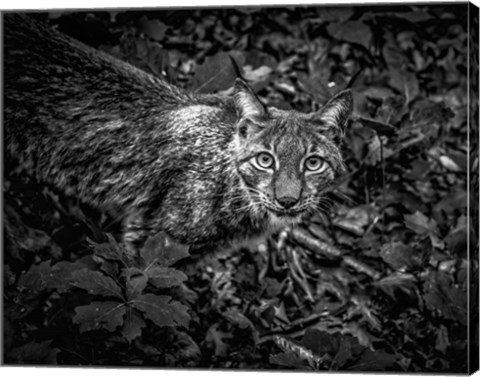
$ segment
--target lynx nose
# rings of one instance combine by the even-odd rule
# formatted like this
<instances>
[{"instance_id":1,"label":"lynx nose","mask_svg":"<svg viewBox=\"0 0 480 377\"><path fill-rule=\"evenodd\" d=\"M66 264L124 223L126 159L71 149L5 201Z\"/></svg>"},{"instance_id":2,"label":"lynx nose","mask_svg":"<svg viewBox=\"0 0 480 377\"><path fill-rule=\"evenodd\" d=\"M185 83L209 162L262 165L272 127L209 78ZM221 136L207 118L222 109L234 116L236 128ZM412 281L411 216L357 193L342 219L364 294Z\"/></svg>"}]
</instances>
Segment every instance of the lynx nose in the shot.
<instances>
[{"instance_id":1,"label":"lynx nose","mask_svg":"<svg viewBox=\"0 0 480 377\"><path fill-rule=\"evenodd\" d=\"M277 198L277 201L283 208L288 209L292 208L298 201L298 198L287 196L281 198Z\"/></svg>"}]
</instances>

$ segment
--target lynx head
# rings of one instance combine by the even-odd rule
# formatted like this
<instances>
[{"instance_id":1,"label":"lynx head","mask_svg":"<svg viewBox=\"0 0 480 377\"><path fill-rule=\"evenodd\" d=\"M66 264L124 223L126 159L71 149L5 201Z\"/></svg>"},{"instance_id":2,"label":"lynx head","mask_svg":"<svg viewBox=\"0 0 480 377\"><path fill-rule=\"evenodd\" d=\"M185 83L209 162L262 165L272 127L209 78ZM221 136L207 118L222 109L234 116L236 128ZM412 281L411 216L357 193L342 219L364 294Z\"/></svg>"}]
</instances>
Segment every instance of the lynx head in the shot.
<instances>
[{"instance_id":1,"label":"lynx head","mask_svg":"<svg viewBox=\"0 0 480 377\"><path fill-rule=\"evenodd\" d=\"M234 100L238 116L236 142L236 161L238 173L253 216L267 216L271 226L275 228L299 222L304 214L320 210L322 197L332 181L341 173L344 168L338 143L344 127L351 112L353 103L350 91L343 91L333 97L317 112L305 114L294 111L285 111L274 108L266 108L242 80L237 79L234 90Z\"/></svg>"}]
</instances>

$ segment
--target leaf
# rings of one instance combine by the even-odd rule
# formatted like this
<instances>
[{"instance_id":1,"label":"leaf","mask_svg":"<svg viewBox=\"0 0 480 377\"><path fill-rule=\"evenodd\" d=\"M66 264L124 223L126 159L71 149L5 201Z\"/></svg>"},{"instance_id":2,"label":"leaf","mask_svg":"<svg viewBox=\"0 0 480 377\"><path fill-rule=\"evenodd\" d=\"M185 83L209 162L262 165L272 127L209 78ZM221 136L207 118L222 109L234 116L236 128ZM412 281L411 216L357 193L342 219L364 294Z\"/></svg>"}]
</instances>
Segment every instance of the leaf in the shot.
<instances>
[{"instance_id":1,"label":"leaf","mask_svg":"<svg viewBox=\"0 0 480 377\"><path fill-rule=\"evenodd\" d=\"M38 265L32 265L29 270L25 273L21 275L18 281L18 289L23 290L27 289L33 292L39 292L47 288L47 283L49 278L49 274L51 270L50 260L39 263Z\"/></svg>"},{"instance_id":2,"label":"leaf","mask_svg":"<svg viewBox=\"0 0 480 377\"><path fill-rule=\"evenodd\" d=\"M387 64L388 68L396 68L398 69L405 66L409 64L409 59L399 46L396 39L395 35L387 30L383 37L385 38L385 43L383 44L382 53L384 59Z\"/></svg>"},{"instance_id":3,"label":"leaf","mask_svg":"<svg viewBox=\"0 0 480 377\"><path fill-rule=\"evenodd\" d=\"M427 235L431 232L436 232L437 228L436 224L434 220L429 220L429 218L422 213L417 210L414 214L410 215L404 215L405 223L406 227L410 229L416 233L420 235Z\"/></svg>"},{"instance_id":4,"label":"leaf","mask_svg":"<svg viewBox=\"0 0 480 377\"><path fill-rule=\"evenodd\" d=\"M404 94L407 105L420 94L418 79L414 73L410 72L403 68L396 68L390 67L389 72L389 76L390 78L389 82L391 86L399 91Z\"/></svg>"},{"instance_id":5,"label":"leaf","mask_svg":"<svg viewBox=\"0 0 480 377\"><path fill-rule=\"evenodd\" d=\"M453 111L442 102L438 103L428 99L418 99L411 104L409 117L413 122L414 127L422 132L426 138L437 139L443 127L450 127L450 121L455 115ZM437 148L431 148L430 153L437 149L434 154L439 156L444 152L440 152Z\"/></svg>"},{"instance_id":6,"label":"leaf","mask_svg":"<svg viewBox=\"0 0 480 377\"><path fill-rule=\"evenodd\" d=\"M72 285L85 290L89 293L93 295L97 295L107 297L115 297L123 299L123 295L121 290L119 286L112 278L105 276L102 272L98 271L91 271L87 269L81 269L83 270L74 271L72 274Z\"/></svg>"},{"instance_id":7,"label":"leaf","mask_svg":"<svg viewBox=\"0 0 480 377\"><path fill-rule=\"evenodd\" d=\"M60 351L59 349L51 347L52 340L48 340L41 342L30 342L14 349L9 351L6 355L6 362L10 364L10 363L21 364L34 364L38 365L43 364L51 365L53 364L57 364L57 355Z\"/></svg>"},{"instance_id":8,"label":"leaf","mask_svg":"<svg viewBox=\"0 0 480 377\"><path fill-rule=\"evenodd\" d=\"M405 292L408 296L415 294L415 289L417 280L414 275L401 272L395 272L385 277L380 280L373 283L373 285L378 287L388 294L391 298L395 300L396 298L395 292L398 290Z\"/></svg>"},{"instance_id":9,"label":"leaf","mask_svg":"<svg viewBox=\"0 0 480 377\"><path fill-rule=\"evenodd\" d=\"M281 353L269 356L269 361L270 363L279 365L284 367L288 367L300 369L304 369L308 366L307 362L296 354L292 352L284 352L286 353Z\"/></svg>"},{"instance_id":10,"label":"leaf","mask_svg":"<svg viewBox=\"0 0 480 377\"><path fill-rule=\"evenodd\" d=\"M255 328L252 322L240 312L236 309L230 308L224 314L225 318L226 318L232 323L238 326L239 328L244 329L249 328L253 330L255 329Z\"/></svg>"},{"instance_id":11,"label":"leaf","mask_svg":"<svg viewBox=\"0 0 480 377\"><path fill-rule=\"evenodd\" d=\"M328 367L331 369L338 369L343 367L347 361L353 359L365 349L354 336L342 334L338 332L331 333L313 328L309 328L302 339L301 344L313 351L314 354L318 356L323 356L324 359L332 360L332 364Z\"/></svg>"},{"instance_id":12,"label":"leaf","mask_svg":"<svg viewBox=\"0 0 480 377\"><path fill-rule=\"evenodd\" d=\"M275 70L278 65L277 59L273 55L257 50L250 50L249 52L245 51L246 55L245 66L249 66L253 69L256 69L260 67L265 66Z\"/></svg>"},{"instance_id":13,"label":"leaf","mask_svg":"<svg viewBox=\"0 0 480 377\"><path fill-rule=\"evenodd\" d=\"M468 225L467 220L465 216L461 216L458 220L456 227L452 227L449 233L445 239L449 249L453 255L461 255L467 253L468 249L467 242L468 244Z\"/></svg>"},{"instance_id":14,"label":"leaf","mask_svg":"<svg viewBox=\"0 0 480 377\"><path fill-rule=\"evenodd\" d=\"M95 255L91 256L95 262L99 265L100 270L106 274L106 275L111 277L114 278L118 275L119 275L120 269L119 265L117 261L104 259Z\"/></svg>"},{"instance_id":15,"label":"leaf","mask_svg":"<svg viewBox=\"0 0 480 377\"><path fill-rule=\"evenodd\" d=\"M370 301L362 296L354 295L351 300L354 305L350 306L347 310L347 318L352 319L359 316L358 323L365 322L372 328L378 331L381 331L381 323L375 310Z\"/></svg>"},{"instance_id":16,"label":"leaf","mask_svg":"<svg viewBox=\"0 0 480 377\"><path fill-rule=\"evenodd\" d=\"M148 20L145 16L140 19L140 25L139 30L144 33L149 37L157 41L160 41L164 39L167 27L164 23L157 19Z\"/></svg>"},{"instance_id":17,"label":"leaf","mask_svg":"<svg viewBox=\"0 0 480 377\"><path fill-rule=\"evenodd\" d=\"M140 295L146 287L148 282L148 278L143 271L135 267L131 267L126 269L125 269L123 273L126 278L126 291L127 299L131 300Z\"/></svg>"},{"instance_id":18,"label":"leaf","mask_svg":"<svg viewBox=\"0 0 480 377\"><path fill-rule=\"evenodd\" d=\"M351 321L345 324L341 332L343 336L346 334L350 336L355 339L362 348L367 347L372 347L373 342L380 340L370 333L365 330L357 321Z\"/></svg>"},{"instance_id":19,"label":"leaf","mask_svg":"<svg viewBox=\"0 0 480 377\"><path fill-rule=\"evenodd\" d=\"M427 308L431 311L437 311L446 318L460 322L463 326L468 324L467 308L468 292L457 287L454 283L453 279L449 274L439 271L441 272L430 272L427 276L423 287L425 294L424 298Z\"/></svg>"},{"instance_id":20,"label":"leaf","mask_svg":"<svg viewBox=\"0 0 480 377\"><path fill-rule=\"evenodd\" d=\"M223 314L228 321L237 326L241 329L250 329L255 343L256 345L259 341L259 334L254 325L246 316L236 309L230 308Z\"/></svg>"},{"instance_id":21,"label":"leaf","mask_svg":"<svg viewBox=\"0 0 480 377\"><path fill-rule=\"evenodd\" d=\"M60 258L62 255L62 250L52 239L48 234L41 230L33 228L25 224L17 210L6 201L4 204L4 218L3 216L5 231L4 229L5 238L9 245L5 249L8 255L23 262L23 253L20 253L20 250L28 251L32 255L36 255L40 252L44 253L47 252L52 258Z\"/></svg>"},{"instance_id":22,"label":"leaf","mask_svg":"<svg viewBox=\"0 0 480 377\"><path fill-rule=\"evenodd\" d=\"M394 93L390 88L383 86L370 86L361 91L364 94L369 98L378 99L376 100L384 101L390 97L394 97ZM370 119L374 122L376 120Z\"/></svg>"},{"instance_id":23,"label":"leaf","mask_svg":"<svg viewBox=\"0 0 480 377\"><path fill-rule=\"evenodd\" d=\"M458 210L461 210L466 207L467 201L467 192L465 188L456 186L451 189L439 202L434 205L433 209L432 214L438 224L442 224L443 218L444 215L451 216Z\"/></svg>"},{"instance_id":24,"label":"leaf","mask_svg":"<svg viewBox=\"0 0 480 377\"><path fill-rule=\"evenodd\" d=\"M438 330L435 343L435 348L444 354L449 346L450 346L450 343L448 334L448 330L444 325L440 325L438 329Z\"/></svg>"},{"instance_id":25,"label":"leaf","mask_svg":"<svg viewBox=\"0 0 480 377\"><path fill-rule=\"evenodd\" d=\"M88 331L95 330L104 329L111 332L115 331L118 327L122 325L124 321L124 317L126 310L125 304L117 302L108 301L102 302L97 301L85 306L80 306L75 309L76 314L73 318L73 322L79 324L81 333Z\"/></svg>"},{"instance_id":26,"label":"leaf","mask_svg":"<svg viewBox=\"0 0 480 377\"><path fill-rule=\"evenodd\" d=\"M146 242L140 253L140 255L143 260L143 266L148 268L156 264L160 266L166 267L170 266L179 260L189 256L188 250L188 246L180 244L174 240L164 232L160 232L154 236L149 238Z\"/></svg>"},{"instance_id":27,"label":"leaf","mask_svg":"<svg viewBox=\"0 0 480 377\"><path fill-rule=\"evenodd\" d=\"M368 127L375 131L378 135L393 136L396 132L396 128L394 127L390 124L369 118L363 117L359 117L358 120L363 126Z\"/></svg>"},{"instance_id":28,"label":"leaf","mask_svg":"<svg viewBox=\"0 0 480 377\"><path fill-rule=\"evenodd\" d=\"M373 35L370 27L361 21L349 21L341 23L332 23L327 26L327 30L334 38L345 41L362 45L366 48L369 48L371 43L372 37Z\"/></svg>"},{"instance_id":29,"label":"leaf","mask_svg":"<svg viewBox=\"0 0 480 377\"><path fill-rule=\"evenodd\" d=\"M422 158L419 158L414 161L411 164L412 169L405 174L404 176L409 178L409 179L422 181L425 180L431 168L431 164L426 160Z\"/></svg>"},{"instance_id":30,"label":"leaf","mask_svg":"<svg viewBox=\"0 0 480 377\"><path fill-rule=\"evenodd\" d=\"M146 327L146 323L145 322L139 313L139 312L134 309L128 307L127 309L123 327L121 331L122 335L128 342L132 342L136 338L141 335L142 329Z\"/></svg>"},{"instance_id":31,"label":"leaf","mask_svg":"<svg viewBox=\"0 0 480 377\"><path fill-rule=\"evenodd\" d=\"M449 151L449 157L456 166L458 167L459 171L466 172L467 172L469 168L469 164L468 160L467 153L466 153L462 151L458 151L452 150L453 151Z\"/></svg>"},{"instance_id":32,"label":"leaf","mask_svg":"<svg viewBox=\"0 0 480 377\"><path fill-rule=\"evenodd\" d=\"M161 327L168 326L180 326L187 327L190 320L190 316L187 312L187 307L178 302L173 300L170 296L157 295L153 294L144 294L131 301L132 306L144 313L145 318L149 319L157 325Z\"/></svg>"},{"instance_id":33,"label":"leaf","mask_svg":"<svg viewBox=\"0 0 480 377\"><path fill-rule=\"evenodd\" d=\"M83 258L73 263L64 261L52 265L50 260L42 262L37 265L32 265L28 272L21 275L18 282L18 288L21 290L27 289L33 292L39 292L46 289L55 289L59 292L62 293L71 288L72 276L73 272L86 268L86 264L83 263L86 258Z\"/></svg>"},{"instance_id":34,"label":"leaf","mask_svg":"<svg viewBox=\"0 0 480 377\"><path fill-rule=\"evenodd\" d=\"M320 18L324 21L339 21L341 22L347 20L353 15L354 11L352 7L345 6L345 7L341 6L343 7L328 7L322 8L322 10L320 14Z\"/></svg>"},{"instance_id":35,"label":"leaf","mask_svg":"<svg viewBox=\"0 0 480 377\"><path fill-rule=\"evenodd\" d=\"M394 17L402 18L410 22L417 23L418 23L426 21L431 20L433 17L424 10L416 10L414 11L398 13L393 14Z\"/></svg>"},{"instance_id":36,"label":"leaf","mask_svg":"<svg viewBox=\"0 0 480 377\"><path fill-rule=\"evenodd\" d=\"M61 293L68 291L71 287L71 283L73 278L73 272L80 270L85 269L86 265L81 261L83 260L79 260L73 263L64 261L55 264L51 267L47 281L47 287L50 288L55 289Z\"/></svg>"},{"instance_id":37,"label":"leaf","mask_svg":"<svg viewBox=\"0 0 480 377\"><path fill-rule=\"evenodd\" d=\"M213 56L207 56L203 64L197 66L194 74L193 83L194 89L201 93L209 93L222 90L226 90L232 86L237 76L233 63L231 60L230 55L234 59L238 67L242 67L244 64L244 57L242 53L236 52L229 52L231 53L221 52Z\"/></svg>"},{"instance_id":38,"label":"leaf","mask_svg":"<svg viewBox=\"0 0 480 377\"><path fill-rule=\"evenodd\" d=\"M378 163L382 161L382 149L381 142L377 134L375 133L373 137L371 138L367 144L367 146L368 152L366 157L365 158L365 164L373 166L377 165ZM385 147L384 150L385 152Z\"/></svg>"},{"instance_id":39,"label":"leaf","mask_svg":"<svg viewBox=\"0 0 480 377\"><path fill-rule=\"evenodd\" d=\"M434 219L430 219L422 213L417 211L412 215L405 215L405 225L419 235L424 237L429 236L433 247L443 249L445 246L444 242L439 238L439 232L437 224Z\"/></svg>"},{"instance_id":40,"label":"leaf","mask_svg":"<svg viewBox=\"0 0 480 377\"><path fill-rule=\"evenodd\" d=\"M187 367L191 367L198 366L202 358L202 353L198 345L192 338L189 334L183 331L175 331L175 337L174 341L178 348L178 350L175 355L175 358L178 364Z\"/></svg>"},{"instance_id":41,"label":"leaf","mask_svg":"<svg viewBox=\"0 0 480 377\"><path fill-rule=\"evenodd\" d=\"M380 349L373 351L368 348L363 353L361 358L347 369L357 371L389 371L398 370L395 366L396 361L398 360L398 355L390 354Z\"/></svg>"},{"instance_id":42,"label":"leaf","mask_svg":"<svg viewBox=\"0 0 480 377\"><path fill-rule=\"evenodd\" d=\"M380 256L384 261L386 263L395 270L399 270L406 271L411 270L417 268L421 266L422 259L422 255L414 249L411 245L407 245L400 242L394 242L392 243L388 243L383 245L380 251Z\"/></svg>"},{"instance_id":43,"label":"leaf","mask_svg":"<svg viewBox=\"0 0 480 377\"><path fill-rule=\"evenodd\" d=\"M128 254L123 244L118 243L111 234L107 234L107 242L101 243L96 243L89 239L88 240L89 244L93 247L95 255L96 255L105 259L108 260L120 261L127 265L128 261Z\"/></svg>"},{"instance_id":44,"label":"leaf","mask_svg":"<svg viewBox=\"0 0 480 377\"><path fill-rule=\"evenodd\" d=\"M378 210L374 206L370 205L363 205L355 207L344 210L338 215L333 219L332 224L342 229L350 232L358 236L362 236L365 231L364 229L371 223L378 214Z\"/></svg>"},{"instance_id":45,"label":"leaf","mask_svg":"<svg viewBox=\"0 0 480 377\"><path fill-rule=\"evenodd\" d=\"M282 336L274 336L273 339L276 345L283 349L285 353L284 356L276 355L277 356L270 361L277 362L283 362L292 363L288 366L301 367L307 363L312 369L317 369L318 365L325 359L325 355L319 356L315 354L303 344L296 341L292 339Z\"/></svg>"},{"instance_id":46,"label":"leaf","mask_svg":"<svg viewBox=\"0 0 480 377\"><path fill-rule=\"evenodd\" d=\"M308 75L303 72L298 72L298 82L302 90L303 90L312 95L317 103L325 103L331 96L330 91L325 83L324 83L322 78L317 75Z\"/></svg>"},{"instance_id":47,"label":"leaf","mask_svg":"<svg viewBox=\"0 0 480 377\"><path fill-rule=\"evenodd\" d=\"M222 357L228 356L229 345L222 340L226 339L230 339L234 336L228 332L220 331L217 326L219 325L215 324L209 328L205 337L205 342L210 345L213 345L214 349L215 356L224 356Z\"/></svg>"},{"instance_id":48,"label":"leaf","mask_svg":"<svg viewBox=\"0 0 480 377\"><path fill-rule=\"evenodd\" d=\"M333 356L337 353L340 344L341 334L338 333L332 334L316 329L311 329L311 328L306 331L301 343L311 350L317 355L329 354Z\"/></svg>"},{"instance_id":49,"label":"leaf","mask_svg":"<svg viewBox=\"0 0 480 377\"><path fill-rule=\"evenodd\" d=\"M405 225L419 235L424 237L428 236L431 240L432 246L443 249L444 243L439 237L439 230L436 221L427 217L422 213L417 211L413 214L404 216L405 221Z\"/></svg>"},{"instance_id":50,"label":"leaf","mask_svg":"<svg viewBox=\"0 0 480 377\"><path fill-rule=\"evenodd\" d=\"M172 268L156 266L147 270L146 274L151 284L158 288L166 288L171 287L178 286L188 279L186 275L182 272Z\"/></svg>"},{"instance_id":51,"label":"leaf","mask_svg":"<svg viewBox=\"0 0 480 377\"><path fill-rule=\"evenodd\" d=\"M343 336L341 339L338 351L335 356L333 361L336 369L343 369L346 363L351 360L357 357L358 354L362 352L365 348L361 345L357 339L351 336Z\"/></svg>"},{"instance_id":52,"label":"leaf","mask_svg":"<svg viewBox=\"0 0 480 377\"><path fill-rule=\"evenodd\" d=\"M443 155L439 157L439 160L443 167L447 169L448 170L455 172L459 172L463 170L449 157L450 156Z\"/></svg>"},{"instance_id":53,"label":"leaf","mask_svg":"<svg viewBox=\"0 0 480 377\"><path fill-rule=\"evenodd\" d=\"M271 67L266 66L262 66L258 68L253 70L250 66L245 66L244 69L244 75L243 75L246 80L251 82L255 82L267 80L270 74L273 71Z\"/></svg>"}]
</instances>

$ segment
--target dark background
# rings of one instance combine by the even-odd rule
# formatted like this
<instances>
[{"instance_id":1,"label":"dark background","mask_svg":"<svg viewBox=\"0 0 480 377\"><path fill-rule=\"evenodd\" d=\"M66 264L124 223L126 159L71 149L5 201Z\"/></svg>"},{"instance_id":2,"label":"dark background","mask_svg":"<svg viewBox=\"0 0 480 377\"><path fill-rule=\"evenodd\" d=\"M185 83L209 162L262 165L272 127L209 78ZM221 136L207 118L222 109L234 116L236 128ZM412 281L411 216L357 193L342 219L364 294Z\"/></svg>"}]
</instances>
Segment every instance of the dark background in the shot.
<instances>
[{"instance_id":1,"label":"dark background","mask_svg":"<svg viewBox=\"0 0 480 377\"><path fill-rule=\"evenodd\" d=\"M130 365L207 368L357 370L362 371L467 372L468 334L472 335L472 355L478 357L478 279L478 174L469 176L472 192L469 224L467 178L469 170L478 171L478 69L478 35L469 35L467 19L478 22L478 10L469 14L467 4L341 7L288 7L220 9L183 9L34 14L59 30L191 91L229 93L236 75L243 75L267 105L312 111L338 91L348 87L354 92L355 110L345 135L343 147L348 173L338 181L323 214L307 220L298 231L280 234L251 247L182 260L187 251L179 245L165 247L165 235L158 235L143 251L140 265L124 258L120 245L105 234L114 228L92 209L32 179L7 170L4 174L4 362L10 364ZM161 277L152 277L143 265L156 253L169 256L155 265ZM467 95L469 73L473 84L470 113ZM472 138L469 145L468 116Z\"/></svg>"}]
</instances>

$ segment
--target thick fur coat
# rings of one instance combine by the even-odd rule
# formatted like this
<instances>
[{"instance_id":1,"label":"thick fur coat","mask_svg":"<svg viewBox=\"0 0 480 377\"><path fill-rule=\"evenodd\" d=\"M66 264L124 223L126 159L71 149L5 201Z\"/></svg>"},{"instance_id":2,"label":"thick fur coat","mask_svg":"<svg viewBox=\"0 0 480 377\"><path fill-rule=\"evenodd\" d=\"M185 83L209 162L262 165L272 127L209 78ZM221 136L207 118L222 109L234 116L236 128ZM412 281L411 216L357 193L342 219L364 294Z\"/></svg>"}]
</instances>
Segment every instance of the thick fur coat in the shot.
<instances>
[{"instance_id":1,"label":"thick fur coat","mask_svg":"<svg viewBox=\"0 0 480 377\"><path fill-rule=\"evenodd\" d=\"M316 113L306 114L265 107L243 81L237 79L233 96L229 98L206 95L189 94L162 80L72 39L19 14L4 14L4 148L7 168L31 175L86 203L124 219L126 240L135 242L150 234L163 230L181 242L196 245L248 237L298 221L306 213L316 210L322 194L342 169L342 159L335 140L349 115L352 105L350 92L341 92Z\"/></svg>"}]
</instances>

